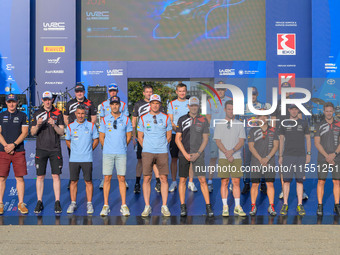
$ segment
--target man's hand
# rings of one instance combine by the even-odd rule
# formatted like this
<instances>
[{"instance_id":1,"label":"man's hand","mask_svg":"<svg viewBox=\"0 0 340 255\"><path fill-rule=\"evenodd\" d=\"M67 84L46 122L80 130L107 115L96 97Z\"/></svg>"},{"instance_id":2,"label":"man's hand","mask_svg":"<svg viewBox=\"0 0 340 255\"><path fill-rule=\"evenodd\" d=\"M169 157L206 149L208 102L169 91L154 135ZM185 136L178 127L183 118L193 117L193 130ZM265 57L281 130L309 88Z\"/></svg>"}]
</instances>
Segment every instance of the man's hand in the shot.
<instances>
[{"instance_id":1,"label":"man's hand","mask_svg":"<svg viewBox=\"0 0 340 255\"><path fill-rule=\"evenodd\" d=\"M41 118L38 118L37 123L38 126L41 126L43 122L43 118L39 117Z\"/></svg>"},{"instance_id":2,"label":"man's hand","mask_svg":"<svg viewBox=\"0 0 340 255\"><path fill-rule=\"evenodd\" d=\"M228 158L228 160L231 164L234 160L234 157L232 156Z\"/></svg>"},{"instance_id":3,"label":"man's hand","mask_svg":"<svg viewBox=\"0 0 340 255\"><path fill-rule=\"evenodd\" d=\"M15 146L12 142L11 144L7 144L4 148L6 153L11 154L11 152L14 152Z\"/></svg>"},{"instance_id":4,"label":"man's hand","mask_svg":"<svg viewBox=\"0 0 340 255\"><path fill-rule=\"evenodd\" d=\"M267 158L261 158L260 162L262 166L266 166L268 163L269 159Z\"/></svg>"},{"instance_id":5,"label":"man's hand","mask_svg":"<svg viewBox=\"0 0 340 255\"><path fill-rule=\"evenodd\" d=\"M190 154L191 160L189 161L194 162L199 158L200 155L197 153L192 153L194 154Z\"/></svg>"},{"instance_id":6,"label":"man's hand","mask_svg":"<svg viewBox=\"0 0 340 255\"><path fill-rule=\"evenodd\" d=\"M333 162L336 156L335 153L331 153L333 154L328 154L325 159L327 159L325 160L329 163Z\"/></svg>"},{"instance_id":7,"label":"man's hand","mask_svg":"<svg viewBox=\"0 0 340 255\"><path fill-rule=\"evenodd\" d=\"M309 164L311 160L311 155L307 155L306 158L306 164Z\"/></svg>"},{"instance_id":8,"label":"man's hand","mask_svg":"<svg viewBox=\"0 0 340 255\"><path fill-rule=\"evenodd\" d=\"M283 157L281 156L279 156L279 165L282 165Z\"/></svg>"},{"instance_id":9,"label":"man's hand","mask_svg":"<svg viewBox=\"0 0 340 255\"><path fill-rule=\"evenodd\" d=\"M233 155L234 151L232 150L227 150L225 153L226 158L229 158Z\"/></svg>"},{"instance_id":10,"label":"man's hand","mask_svg":"<svg viewBox=\"0 0 340 255\"><path fill-rule=\"evenodd\" d=\"M187 153L185 153L184 156L185 157L187 161L191 161L191 155Z\"/></svg>"},{"instance_id":11,"label":"man's hand","mask_svg":"<svg viewBox=\"0 0 340 255\"><path fill-rule=\"evenodd\" d=\"M48 124L50 124L54 129L55 123L55 121L51 118L48 119Z\"/></svg>"}]
</instances>

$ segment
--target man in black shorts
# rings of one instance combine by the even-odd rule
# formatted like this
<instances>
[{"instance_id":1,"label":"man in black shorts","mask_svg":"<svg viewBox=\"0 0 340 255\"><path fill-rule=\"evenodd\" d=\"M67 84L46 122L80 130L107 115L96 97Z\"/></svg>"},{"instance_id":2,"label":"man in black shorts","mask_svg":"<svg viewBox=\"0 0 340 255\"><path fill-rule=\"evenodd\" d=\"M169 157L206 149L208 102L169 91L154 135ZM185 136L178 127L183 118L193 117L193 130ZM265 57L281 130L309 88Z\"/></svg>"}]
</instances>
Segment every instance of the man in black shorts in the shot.
<instances>
[{"instance_id":1,"label":"man in black shorts","mask_svg":"<svg viewBox=\"0 0 340 255\"><path fill-rule=\"evenodd\" d=\"M132 130L133 138L133 146L137 146L137 150L136 155L137 155L136 176L136 181L134 189L134 193L138 194L141 190L140 181L143 170L142 165L142 148L140 144L137 140L137 134L136 130L138 121L141 116L149 112L150 110L150 98L153 93L153 87L150 85L144 85L143 89L143 93L144 99L141 100L135 103L132 116L132 122L133 132ZM161 191L161 184L159 176L159 172L156 166L154 165L153 169L155 174L156 180L156 184L155 189L159 194ZM160 112L163 112L162 106L161 108Z\"/></svg>"},{"instance_id":2,"label":"man in black shorts","mask_svg":"<svg viewBox=\"0 0 340 255\"><path fill-rule=\"evenodd\" d=\"M208 142L210 133L208 120L203 116L198 113L199 107L199 100L196 96L189 99L189 113L179 118L177 125L175 141L180 151L179 154L179 174L180 180L178 189L181 203L181 216L187 216L187 210L185 202L186 181L189 176L189 169L192 168L194 173L198 178L200 182L202 193L206 203L206 210L207 216L212 217L214 214L211 206L208 187L205 175L206 175L204 157L204 150Z\"/></svg>"},{"instance_id":3,"label":"man in black shorts","mask_svg":"<svg viewBox=\"0 0 340 255\"><path fill-rule=\"evenodd\" d=\"M47 161L50 160L53 183L53 187L55 196L55 213L61 213L62 209L60 203L60 176L63 164L60 142L60 138L64 133L64 126L63 115L61 111L55 108L52 104L52 93L48 91L45 91L42 96L43 106L34 113L31 129L31 136L37 136L36 145L36 159L35 159L37 178L36 185L38 202L34 210L35 213L40 213L43 209L43 203L42 201L44 185L44 180L46 173Z\"/></svg>"},{"instance_id":4,"label":"man in black shorts","mask_svg":"<svg viewBox=\"0 0 340 255\"><path fill-rule=\"evenodd\" d=\"M6 181L10 171L10 165L12 163L16 181L16 185L18 196L18 210L23 214L27 214L28 210L25 203L23 202L25 189L25 185L23 176L27 175L27 169L25 155L25 150L23 141L28 134L28 120L26 114L17 110L18 100L17 96L13 94L8 94L6 98L7 111L0 113L0 215L4 214L4 209L3 198L6 185Z\"/></svg>"},{"instance_id":5,"label":"man in black shorts","mask_svg":"<svg viewBox=\"0 0 340 255\"><path fill-rule=\"evenodd\" d=\"M93 188L92 179L92 167L93 157L92 152L97 146L99 142L99 135L95 124L90 122L85 119L85 107L82 105L78 105L75 114L77 119L68 125L65 138L67 147L71 149L71 153L69 161L70 179L71 180L70 191L71 203L67 209L67 213L72 214L77 208L76 200L77 194L77 187L80 171L82 169L86 187L87 205L87 213L91 215L94 211L92 203Z\"/></svg>"},{"instance_id":6,"label":"man in black shorts","mask_svg":"<svg viewBox=\"0 0 340 255\"><path fill-rule=\"evenodd\" d=\"M285 120L279 132L280 136L280 141L279 164L282 165L282 173L284 185L283 186L284 203L279 213L284 216L288 214L288 201L290 186L292 180L295 172L296 185L298 201L297 211L300 216L304 216L306 213L302 205L303 193L303 183L305 179L305 164L309 164L311 159L311 140L309 128L307 122L299 118L299 110L296 105L289 105L289 120ZM306 154L305 143L307 144L307 152Z\"/></svg>"},{"instance_id":7,"label":"man in black shorts","mask_svg":"<svg viewBox=\"0 0 340 255\"><path fill-rule=\"evenodd\" d=\"M275 128L268 125L268 116L265 115L261 116L257 116L259 126L251 128L248 135L248 143L250 152L252 153L250 165L251 169L251 180L252 184L251 191L251 208L250 215L253 216L257 213L256 201L258 194L258 189L260 181L262 178L265 180L267 187L267 194L269 201L268 213L273 216L276 216L276 212L274 206L274 198L275 192L274 188L275 174L275 154L279 147L279 140L278 135Z\"/></svg>"},{"instance_id":8,"label":"man in black shorts","mask_svg":"<svg viewBox=\"0 0 340 255\"><path fill-rule=\"evenodd\" d=\"M326 102L323 107L325 119L317 126L314 140L316 148L318 149L318 175L317 196L318 200L317 215L322 216L323 214L323 203L322 203L324 192L324 187L328 173L328 172L332 172L333 186L333 191L335 204L334 207L334 212L338 215L340 215L340 207L339 203L340 195L340 155L340 141L339 143L340 135L340 122L334 119L334 105L330 102Z\"/></svg>"}]
</instances>

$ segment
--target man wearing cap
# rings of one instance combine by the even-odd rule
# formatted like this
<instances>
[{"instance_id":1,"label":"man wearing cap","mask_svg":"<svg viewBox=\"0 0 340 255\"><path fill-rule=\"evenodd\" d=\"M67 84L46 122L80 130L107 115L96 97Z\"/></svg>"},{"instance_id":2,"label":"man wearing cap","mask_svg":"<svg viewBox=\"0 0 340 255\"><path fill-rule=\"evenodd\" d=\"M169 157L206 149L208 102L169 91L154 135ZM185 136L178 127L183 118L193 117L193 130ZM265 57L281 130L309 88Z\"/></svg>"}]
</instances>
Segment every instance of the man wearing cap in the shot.
<instances>
[{"instance_id":1,"label":"man wearing cap","mask_svg":"<svg viewBox=\"0 0 340 255\"><path fill-rule=\"evenodd\" d=\"M93 157L92 152L97 146L99 142L98 137L98 132L95 124L90 122L85 119L85 107L82 105L78 105L75 114L77 119L73 122L69 124L66 130L66 136L65 138L67 147L71 149L71 153L69 161L70 178L71 182L70 187L70 191L71 203L67 209L67 213L73 213L77 207L76 201L77 193L77 186L79 178L80 168L83 172L83 175L86 187L87 205L87 213L91 215L94 211L92 203L93 188L92 179L92 167Z\"/></svg>"},{"instance_id":2,"label":"man wearing cap","mask_svg":"<svg viewBox=\"0 0 340 255\"><path fill-rule=\"evenodd\" d=\"M50 161L53 182L53 186L55 197L55 213L61 213L62 209L60 203L60 175L62 171L63 162L62 158L60 140L60 136L64 135L64 121L62 112L54 107L52 103L52 93L49 91L44 91L42 98L43 105L34 113L31 125L31 136L37 136L36 145L36 156L35 160L37 177L36 185L37 193L37 204L34 210L35 213L40 213L44 208L42 200L44 187L44 181L46 173L47 161Z\"/></svg>"},{"instance_id":3,"label":"man wearing cap","mask_svg":"<svg viewBox=\"0 0 340 255\"><path fill-rule=\"evenodd\" d=\"M213 100L213 98L209 98L207 101L207 112L206 117L208 121L210 124L210 134L209 138L210 150L210 160L209 165L212 167L209 169L212 169L216 167L216 166L218 155L219 150L214 139L213 140L214 134L214 130L215 128L214 121L220 119L224 119L225 115L224 106L227 101L231 100L233 99L227 96L226 95L227 89L225 88L216 88L217 93L219 97L215 96ZM213 183L212 181L214 173L210 171L209 176L208 184L209 192L213 192ZM218 84L224 84L224 82L219 80ZM220 101L219 99L221 99L221 103Z\"/></svg>"},{"instance_id":4,"label":"man wearing cap","mask_svg":"<svg viewBox=\"0 0 340 255\"><path fill-rule=\"evenodd\" d=\"M283 126L279 129L280 139L279 162L282 167L282 173L284 185L283 186L283 197L284 203L280 212L283 217L288 214L288 200L291 182L295 173L297 195L298 201L297 211L300 216L304 216L306 213L302 204L303 196L303 183L305 179L305 164L309 164L311 159L311 140L309 128L307 122L299 118L299 110L296 105L289 105L289 111L290 119L285 121ZM306 154L305 143L307 148L307 152Z\"/></svg>"},{"instance_id":5,"label":"man wearing cap","mask_svg":"<svg viewBox=\"0 0 340 255\"><path fill-rule=\"evenodd\" d=\"M178 189L181 203L181 216L187 216L187 210L185 202L186 180L189 176L189 169L192 168L194 173L198 178L201 186L201 190L206 204L206 210L207 216L212 217L214 214L210 202L208 187L205 176L206 175L204 157L204 151L209 139L209 124L206 118L198 113L199 107L199 99L196 97L190 97L188 106L189 112L185 115L179 118L177 123L176 138L176 143L180 151L179 154L179 174L180 180Z\"/></svg>"},{"instance_id":6,"label":"man wearing cap","mask_svg":"<svg viewBox=\"0 0 340 255\"><path fill-rule=\"evenodd\" d=\"M143 186L143 193L145 204L145 208L141 215L145 218L151 214L150 197L151 190L150 185L152 174L153 165L155 164L158 168L161 182L161 190L162 202L163 204L161 210L163 216L171 216L170 212L167 206L168 190L168 184L167 177L169 173L168 160L168 145L171 140L172 126L169 116L160 111L161 103L160 95L154 94L150 98L150 112L147 113L140 118L137 129L138 131L138 140L143 149L142 152L143 162L143 173L144 177Z\"/></svg>"},{"instance_id":7,"label":"man wearing cap","mask_svg":"<svg viewBox=\"0 0 340 255\"><path fill-rule=\"evenodd\" d=\"M111 83L108 87L109 95L110 97L101 104L100 111L100 116L101 120L106 116L111 114L110 99L111 98L117 96L117 95L119 91L118 87L116 83ZM128 107L126 103L122 101L120 101L120 107L119 111L124 115L129 117ZM99 186L100 189L102 189L104 184L104 178L103 178Z\"/></svg>"},{"instance_id":8,"label":"man wearing cap","mask_svg":"<svg viewBox=\"0 0 340 255\"><path fill-rule=\"evenodd\" d=\"M16 181L16 187L18 195L18 210L23 214L28 214L28 209L23 201L24 197L25 185L23 176L27 175L27 171L24 145L23 141L28 134L28 120L26 114L17 110L18 101L17 96L13 94L8 94L6 98L7 111L0 113L0 185L0 215L4 214L4 209L3 198L6 185L6 180L9 174L11 162L12 163Z\"/></svg>"},{"instance_id":9,"label":"man wearing cap","mask_svg":"<svg viewBox=\"0 0 340 255\"><path fill-rule=\"evenodd\" d=\"M120 211L123 216L131 215L128 207L126 204L126 185L125 181L127 157L127 148L132 136L132 127L130 119L118 110L121 108L121 102L119 97L113 95L110 100L111 113L103 118L100 125L99 132L100 132L99 137L100 142L103 147L103 168L104 184L103 189L104 201L104 205L100 214L102 216L107 216L110 211L109 202L108 203L112 174L115 167L116 169L122 203Z\"/></svg>"},{"instance_id":10,"label":"man wearing cap","mask_svg":"<svg viewBox=\"0 0 340 255\"><path fill-rule=\"evenodd\" d=\"M85 88L83 84L79 83L78 82L75 88L75 98L70 100L67 104L66 106L66 110L64 116L64 121L66 125L73 122L76 118L75 113L76 110L78 105L84 105L85 109L86 119L91 122L95 123L97 118L96 116L97 110L93 104L92 101L88 100L85 96Z\"/></svg>"},{"instance_id":11,"label":"man wearing cap","mask_svg":"<svg viewBox=\"0 0 340 255\"><path fill-rule=\"evenodd\" d=\"M258 89L255 87L251 87L252 89L252 102L251 102L254 108L258 110L263 109L270 109L271 105L268 103L262 103L258 101L258 95L259 97ZM256 125L257 124L253 122L251 125L248 125L248 121L252 119L256 119L256 115L250 111L249 106L249 102L248 102L245 107L245 115L241 117L246 119L247 126L246 129L246 135L249 134L250 130L252 126ZM247 139L245 142L243 154L243 165L246 167L250 166L251 159L251 155L252 155L249 149L248 143ZM244 174L244 180L243 178L244 186L244 187L242 191L242 194L247 194L250 190L250 173L251 172L247 171ZM265 194L267 194L267 189L266 184L264 179L261 179L261 183L260 190Z\"/></svg>"},{"instance_id":12,"label":"man wearing cap","mask_svg":"<svg viewBox=\"0 0 340 255\"><path fill-rule=\"evenodd\" d=\"M141 190L140 181L143 170L142 165L142 148L140 144L137 139L136 128L137 128L137 124L141 116L149 112L150 110L150 98L153 93L153 88L151 85L147 84L143 86L143 94L144 98L135 103L132 115L133 138L133 142L134 146L137 146L137 150L136 154L137 158L136 173L136 181L134 189L134 193L139 194ZM159 172L155 164L153 168L155 174L156 180L155 190L159 193L161 190L161 185L159 177ZM161 105L160 111L165 111Z\"/></svg>"}]
</instances>

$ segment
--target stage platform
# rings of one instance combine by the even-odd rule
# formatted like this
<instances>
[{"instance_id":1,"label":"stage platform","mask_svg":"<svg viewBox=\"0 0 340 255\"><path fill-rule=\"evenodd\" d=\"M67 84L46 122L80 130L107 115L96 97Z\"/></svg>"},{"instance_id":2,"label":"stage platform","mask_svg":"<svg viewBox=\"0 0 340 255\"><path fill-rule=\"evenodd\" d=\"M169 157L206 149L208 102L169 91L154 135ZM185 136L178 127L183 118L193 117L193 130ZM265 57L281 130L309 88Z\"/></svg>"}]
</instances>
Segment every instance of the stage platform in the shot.
<instances>
[{"instance_id":1,"label":"stage platform","mask_svg":"<svg viewBox=\"0 0 340 255\"><path fill-rule=\"evenodd\" d=\"M54 197L51 179L46 179L43 200L45 208L41 214L37 215L33 212L36 202L35 179L26 179L25 200L30 213L23 217L17 209L18 200L15 185L15 180L8 179L4 197L5 211L4 215L0 217L0 225L181 225L185 224L194 225L214 224L219 225L241 225L256 224L260 225L281 224L339 224L340 217L336 216L333 212L334 203L331 180L327 179L324 197L324 217L316 217L317 202L316 191L317 179L307 179L305 183L305 191L309 195L309 199L303 202L307 215L303 217L298 216L296 212L297 201L295 183L292 183L289 199L289 207L288 216L283 217L279 216L273 217L268 215L267 211L268 205L268 197L260 192L257 200L258 212L257 216L238 217L233 215L234 203L233 196L229 194L228 202L230 210L230 217L222 217L222 203L220 193L220 179L213 179L214 189L210 196L215 217L211 218L206 217L204 200L200 190L198 179L193 179L199 191L193 192L187 189L186 200L188 212L188 217L180 217L180 204L178 192L169 193L168 206L171 212L172 217L162 217L161 212L161 195L154 190L155 180L152 181L151 201L152 211L151 217L145 218L140 216L144 208L143 193L135 195L133 191L135 180L131 179L127 180L129 187L127 191L127 203L132 216L126 217L121 216L119 211L121 203L117 179L112 180L109 202L111 212L109 216L103 217L99 216L103 203L103 192L99 189L100 179L94 180L93 204L95 211L92 216L87 216L86 209L85 184L83 180L79 180L77 203L79 208L71 215L66 213L70 200L69 192L67 188L68 180L62 178L61 187L61 203L63 211L59 216L54 213ZM276 179L275 186L275 209L279 212L283 203L278 197L281 190L281 183ZM250 199L250 194L241 195L241 204L245 212L249 214L251 204Z\"/></svg>"}]
</instances>

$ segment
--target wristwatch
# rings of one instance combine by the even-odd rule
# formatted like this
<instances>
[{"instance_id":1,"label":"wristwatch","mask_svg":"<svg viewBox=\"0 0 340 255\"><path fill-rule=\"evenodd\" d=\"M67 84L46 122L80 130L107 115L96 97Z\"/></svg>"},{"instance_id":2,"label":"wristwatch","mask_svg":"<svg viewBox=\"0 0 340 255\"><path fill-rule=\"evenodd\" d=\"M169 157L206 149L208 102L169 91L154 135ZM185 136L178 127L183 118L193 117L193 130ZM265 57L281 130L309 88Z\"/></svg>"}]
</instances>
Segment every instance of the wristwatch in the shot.
<instances>
[{"instance_id":1,"label":"wristwatch","mask_svg":"<svg viewBox=\"0 0 340 255\"><path fill-rule=\"evenodd\" d=\"M335 152L337 151L334 152L337 157L339 154L339 152Z\"/></svg>"},{"instance_id":2,"label":"wristwatch","mask_svg":"<svg viewBox=\"0 0 340 255\"><path fill-rule=\"evenodd\" d=\"M201 155L201 152L200 151L196 152L200 155Z\"/></svg>"},{"instance_id":3,"label":"wristwatch","mask_svg":"<svg viewBox=\"0 0 340 255\"><path fill-rule=\"evenodd\" d=\"M17 147L17 144L13 142L14 146Z\"/></svg>"},{"instance_id":4,"label":"wristwatch","mask_svg":"<svg viewBox=\"0 0 340 255\"><path fill-rule=\"evenodd\" d=\"M307 152L307 155L311 155L312 153L311 152Z\"/></svg>"}]
</instances>

